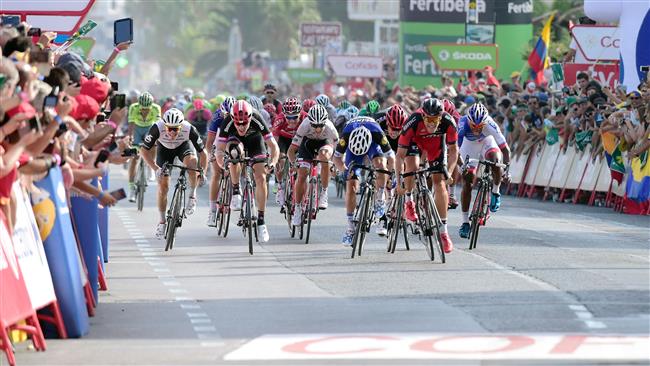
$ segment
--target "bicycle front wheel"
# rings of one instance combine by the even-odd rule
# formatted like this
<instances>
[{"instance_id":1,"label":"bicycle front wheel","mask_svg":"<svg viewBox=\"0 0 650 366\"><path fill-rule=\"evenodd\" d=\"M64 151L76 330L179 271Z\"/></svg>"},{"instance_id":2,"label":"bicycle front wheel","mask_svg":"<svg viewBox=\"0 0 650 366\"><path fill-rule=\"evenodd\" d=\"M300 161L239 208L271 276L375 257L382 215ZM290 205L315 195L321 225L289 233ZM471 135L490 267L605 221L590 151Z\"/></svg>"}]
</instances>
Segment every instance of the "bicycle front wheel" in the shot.
<instances>
[{"instance_id":1,"label":"bicycle front wheel","mask_svg":"<svg viewBox=\"0 0 650 366\"><path fill-rule=\"evenodd\" d=\"M167 218L166 237L166 246L165 251L171 250L175 242L175 237L178 226L178 220L180 220L181 209L182 199L181 194L181 190L177 187L176 187L171 201L169 214Z\"/></svg>"},{"instance_id":2,"label":"bicycle front wheel","mask_svg":"<svg viewBox=\"0 0 650 366\"><path fill-rule=\"evenodd\" d=\"M475 249L477 243L478 237L479 227L481 223L481 218L483 209L483 205L485 201L484 194L485 196L485 190L483 182L479 182L479 186L477 192L473 205L470 222L471 222L470 229L470 241L469 250Z\"/></svg>"},{"instance_id":3,"label":"bicycle front wheel","mask_svg":"<svg viewBox=\"0 0 650 366\"><path fill-rule=\"evenodd\" d=\"M141 157L138 166L138 177L136 190L137 202L137 210L141 212L143 210L144 198L144 194L146 190L146 173L144 163L144 161Z\"/></svg>"},{"instance_id":4,"label":"bicycle front wheel","mask_svg":"<svg viewBox=\"0 0 650 366\"><path fill-rule=\"evenodd\" d=\"M354 215L354 221L356 225L355 232L353 236L352 245L352 251L351 258L355 258L355 254L361 255L363 242L365 239L366 232L365 223L367 221L368 213L368 207L370 199L370 193L367 188L362 191L361 203L357 207L356 211Z\"/></svg>"},{"instance_id":5,"label":"bicycle front wheel","mask_svg":"<svg viewBox=\"0 0 650 366\"><path fill-rule=\"evenodd\" d=\"M249 254L253 255L253 234L252 230L253 226L252 221L252 209L251 205L252 193L250 187L246 186L244 197L245 202L244 227L244 231L248 239L248 244Z\"/></svg>"},{"instance_id":6,"label":"bicycle front wheel","mask_svg":"<svg viewBox=\"0 0 650 366\"><path fill-rule=\"evenodd\" d=\"M437 242L437 245L434 245L434 249L437 251L442 263L445 263L446 261L445 253L443 249L443 245L441 235L441 228L443 224L436 206L432 196L429 194L427 198L429 208L429 212L431 213L429 220L431 222L433 229L433 233ZM433 261L436 258L432 258ZM433 218L433 220L430 219Z\"/></svg>"},{"instance_id":7,"label":"bicycle front wheel","mask_svg":"<svg viewBox=\"0 0 650 366\"><path fill-rule=\"evenodd\" d=\"M305 244L309 243L311 225L312 223L315 201L315 196L317 193L317 183L318 182L314 181L309 183L309 201L307 209L307 220L306 237Z\"/></svg>"}]
</instances>

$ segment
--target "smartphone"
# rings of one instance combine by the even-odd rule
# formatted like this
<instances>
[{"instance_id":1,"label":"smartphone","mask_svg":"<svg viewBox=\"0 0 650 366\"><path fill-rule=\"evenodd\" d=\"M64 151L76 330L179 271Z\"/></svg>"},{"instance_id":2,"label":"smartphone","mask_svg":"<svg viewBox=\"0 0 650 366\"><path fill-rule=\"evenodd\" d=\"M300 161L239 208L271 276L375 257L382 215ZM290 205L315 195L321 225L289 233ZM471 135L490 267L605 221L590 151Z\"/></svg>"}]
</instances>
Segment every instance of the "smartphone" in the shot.
<instances>
[{"instance_id":1,"label":"smartphone","mask_svg":"<svg viewBox=\"0 0 650 366\"><path fill-rule=\"evenodd\" d=\"M99 113L96 117L96 121L97 123L104 122L106 119L106 114L104 113Z\"/></svg>"},{"instance_id":2,"label":"smartphone","mask_svg":"<svg viewBox=\"0 0 650 366\"><path fill-rule=\"evenodd\" d=\"M50 58L51 50L49 49L43 49L45 50L41 50L31 51L29 55L30 55L29 59L31 63L48 63L50 62Z\"/></svg>"},{"instance_id":3,"label":"smartphone","mask_svg":"<svg viewBox=\"0 0 650 366\"><path fill-rule=\"evenodd\" d=\"M29 120L29 125L31 130L33 130L42 131L41 124L39 119L36 115Z\"/></svg>"},{"instance_id":4,"label":"smartphone","mask_svg":"<svg viewBox=\"0 0 650 366\"><path fill-rule=\"evenodd\" d=\"M127 197L124 189L123 188L119 188L121 189L118 189L109 193L112 197L119 201Z\"/></svg>"},{"instance_id":5,"label":"smartphone","mask_svg":"<svg viewBox=\"0 0 650 366\"><path fill-rule=\"evenodd\" d=\"M3 27L16 27L19 23L20 25L20 16L16 15L3 15L1 18L1 22Z\"/></svg>"},{"instance_id":6,"label":"smartphone","mask_svg":"<svg viewBox=\"0 0 650 366\"><path fill-rule=\"evenodd\" d=\"M49 95L45 97L43 107L46 108L55 108L58 102L58 96L56 95Z\"/></svg>"},{"instance_id":7,"label":"smartphone","mask_svg":"<svg viewBox=\"0 0 650 366\"><path fill-rule=\"evenodd\" d=\"M115 92L117 92L119 90L119 86L118 82L111 82L111 89Z\"/></svg>"},{"instance_id":8,"label":"smartphone","mask_svg":"<svg viewBox=\"0 0 650 366\"><path fill-rule=\"evenodd\" d=\"M7 76L4 74L0 74L0 90L3 87L7 79Z\"/></svg>"},{"instance_id":9,"label":"smartphone","mask_svg":"<svg viewBox=\"0 0 650 366\"><path fill-rule=\"evenodd\" d=\"M106 149L104 149L100 151L94 163L94 165L96 168L98 164L107 161L108 158L110 154L110 151Z\"/></svg>"},{"instance_id":10,"label":"smartphone","mask_svg":"<svg viewBox=\"0 0 650 366\"><path fill-rule=\"evenodd\" d=\"M124 150L121 155L123 157L129 157L134 156L138 154L138 149L134 148L128 148Z\"/></svg>"},{"instance_id":11,"label":"smartphone","mask_svg":"<svg viewBox=\"0 0 650 366\"><path fill-rule=\"evenodd\" d=\"M27 32L27 36L30 37L40 37L42 32L40 28L33 27Z\"/></svg>"},{"instance_id":12,"label":"smartphone","mask_svg":"<svg viewBox=\"0 0 650 366\"><path fill-rule=\"evenodd\" d=\"M126 42L133 43L133 20L130 18L125 18L114 21L114 45L117 45L121 43Z\"/></svg>"},{"instance_id":13,"label":"smartphone","mask_svg":"<svg viewBox=\"0 0 650 366\"><path fill-rule=\"evenodd\" d=\"M115 94L110 100L110 105L111 111L116 109L119 108L124 108L126 105L126 95L124 94Z\"/></svg>"}]
</instances>

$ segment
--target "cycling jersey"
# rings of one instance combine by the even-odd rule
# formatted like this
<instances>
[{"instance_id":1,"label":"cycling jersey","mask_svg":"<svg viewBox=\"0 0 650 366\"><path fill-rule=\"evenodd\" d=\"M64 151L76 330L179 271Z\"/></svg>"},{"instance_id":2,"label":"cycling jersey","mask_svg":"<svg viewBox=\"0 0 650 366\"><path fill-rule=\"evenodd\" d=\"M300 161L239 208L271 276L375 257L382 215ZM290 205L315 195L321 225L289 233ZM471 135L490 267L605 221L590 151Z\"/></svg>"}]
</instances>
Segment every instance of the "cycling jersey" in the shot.
<instances>
[{"instance_id":1,"label":"cycling jersey","mask_svg":"<svg viewBox=\"0 0 650 366\"><path fill-rule=\"evenodd\" d=\"M441 143L444 136L446 145L453 145L457 143L458 136L456 124L452 116L445 112L443 112L438 128L432 133L427 130L424 121L424 113L419 109L411 114L404 125L400 136L398 142L399 147L408 148L414 143L423 152L427 154L428 161L437 161L439 157L444 155L445 150Z\"/></svg>"},{"instance_id":2,"label":"cycling jersey","mask_svg":"<svg viewBox=\"0 0 650 366\"><path fill-rule=\"evenodd\" d=\"M160 120L150 127L149 133L145 136L143 146L145 149L150 150L157 142L159 146L172 150L177 148L189 140L194 146L197 151L202 151L204 148L204 144L202 139L195 128L188 121L183 121L180 126L180 131L173 135L168 132L162 120Z\"/></svg>"},{"instance_id":3,"label":"cycling jersey","mask_svg":"<svg viewBox=\"0 0 650 366\"><path fill-rule=\"evenodd\" d=\"M142 108L139 103L134 103L129 106L128 115L128 123L133 123L137 126L142 127L149 127L161 118L161 107L157 104L153 103L150 108L148 113L144 119L142 116Z\"/></svg>"},{"instance_id":4,"label":"cycling jersey","mask_svg":"<svg viewBox=\"0 0 650 366\"><path fill-rule=\"evenodd\" d=\"M262 103L265 104L273 104L276 110L276 113L282 113L282 103L278 100L276 99L271 102L268 100L266 96L262 97Z\"/></svg>"},{"instance_id":5,"label":"cycling jersey","mask_svg":"<svg viewBox=\"0 0 650 366\"><path fill-rule=\"evenodd\" d=\"M272 129L274 136L279 137L291 138L292 139L295 135L297 130L301 123L301 119L298 118L294 119L287 119L283 113L281 113L276 116Z\"/></svg>"},{"instance_id":6,"label":"cycling jersey","mask_svg":"<svg viewBox=\"0 0 650 366\"><path fill-rule=\"evenodd\" d=\"M208 125L208 134L217 134L217 132L221 126L226 115L227 114L220 109L217 109L212 115L212 117Z\"/></svg>"},{"instance_id":7,"label":"cycling jersey","mask_svg":"<svg viewBox=\"0 0 650 366\"><path fill-rule=\"evenodd\" d=\"M296 146L300 146L303 140L303 139L316 140L326 140L332 145L339 137L338 133L336 129L331 121L327 120L323 128L318 132L312 127L309 119L305 119L299 126L293 139L292 145Z\"/></svg>"},{"instance_id":8,"label":"cycling jersey","mask_svg":"<svg viewBox=\"0 0 650 366\"><path fill-rule=\"evenodd\" d=\"M198 132L204 137L207 131L208 123L211 119L211 112L207 109L197 110L193 108L185 113L186 119L195 127L196 127Z\"/></svg>"},{"instance_id":9,"label":"cycling jersey","mask_svg":"<svg viewBox=\"0 0 650 366\"><path fill-rule=\"evenodd\" d=\"M358 129L368 129L372 137L372 141L368 150L367 155L371 159L378 155L387 153L391 153L392 150L389 144L388 140L379 124L369 117L362 117L360 118L356 118L347 123L343 130L336 148L335 156L340 156L343 154L350 155L354 155L348 148L348 144L351 134Z\"/></svg>"},{"instance_id":10,"label":"cycling jersey","mask_svg":"<svg viewBox=\"0 0 650 366\"><path fill-rule=\"evenodd\" d=\"M445 105L444 111L452 116L457 124L458 124L459 121L461 117L460 113L456 110L455 106L451 103L447 104L446 102Z\"/></svg>"},{"instance_id":11,"label":"cycling jersey","mask_svg":"<svg viewBox=\"0 0 650 366\"><path fill-rule=\"evenodd\" d=\"M486 117L486 122L482 127L480 131L473 131L469 124L469 120L467 116L463 116L459 121L458 132L458 142L461 147L464 140L471 141L481 142L488 136L492 136L500 149L507 147L507 142L499 127L493 119L489 116Z\"/></svg>"},{"instance_id":12,"label":"cycling jersey","mask_svg":"<svg viewBox=\"0 0 650 366\"><path fill-rule=\"evenodd\" d=\"M262 116L258 111L254 110L252 114L250 123L248 128L244 135L239 135L236 128L235 124L230 115L225 118L219 133L219 142L227 142L230 140L236 140L242 143L248 156L253 158L266 156L266 146L264 142L274 138L269 128L264 121Z\"/></svg>"}]
</instances>

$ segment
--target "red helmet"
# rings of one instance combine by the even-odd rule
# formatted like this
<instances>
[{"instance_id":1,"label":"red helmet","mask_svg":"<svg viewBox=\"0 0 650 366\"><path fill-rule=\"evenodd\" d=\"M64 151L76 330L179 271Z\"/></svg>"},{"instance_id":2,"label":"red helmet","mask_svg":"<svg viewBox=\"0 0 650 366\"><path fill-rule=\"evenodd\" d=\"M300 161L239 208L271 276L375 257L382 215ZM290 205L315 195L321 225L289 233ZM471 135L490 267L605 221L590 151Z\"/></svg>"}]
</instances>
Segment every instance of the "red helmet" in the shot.
<instances>
[{"instance_id":1,"label":"red helmet","mask_svg":"<svg viewBox=\"0 0 650 366\"><path fill-rule=\"evenodd\" d=\"M302 108L303 112L307 113L315 104L316 106L316 101L312 99L305 99L302 104Z\"/></svg>"},{"instance_id":2,"label":"red helmet","mask_svg":"<svg viewBox=\"0 0 650 366\"><path fill-rule=\"evenodd\" d=\"M406 112L400 104L395 104L390 107L386 113L386 118L387 124L391 129L396 130L401 130L408 117Z\"/></svg>"},{"instance_id":3,"label":"red helmet","mask_svg":"<svg viewBox=\"0 0 650 366\"><path fill-rule=\"evenodd\" d=\"M277 111L276 110L275 106L269 103L263 105L264 110L266 110L272 118L273 119L274 119Z\"/></svg>"},{"instance_id":4,"label":"red helmet","mask_svg":"<svg viewBox=\"0 0 650 366\"><path fill-rule=\"evenodd\" d=\"M449 114L453 114L456 110L454 103L447 99L443 99L443 110Z\"/></svg>"},{"instance_id":5,"label":"red helmet","mask_svg":"<svg viewBox=\"0 0 650 366\"><path fill-rule=\"evenodd\" d=\"M252 114L253 109L251 105L246 101L242 100L238 100L233 104L231 112L234 122L241 125L246 124L250 121Z\"/></svg>"},{"instance_id":6,"label":"red helmet","mask_svg":"<svg viewBox=\"0 0 650 366\"><path fill-rule=\"evenodd\" d=\"M298 98L294 97L288 97L282 106L283 113L287 116L296 116L299 114L301 106L299 101Z\"/></svg>"}]
</instances>

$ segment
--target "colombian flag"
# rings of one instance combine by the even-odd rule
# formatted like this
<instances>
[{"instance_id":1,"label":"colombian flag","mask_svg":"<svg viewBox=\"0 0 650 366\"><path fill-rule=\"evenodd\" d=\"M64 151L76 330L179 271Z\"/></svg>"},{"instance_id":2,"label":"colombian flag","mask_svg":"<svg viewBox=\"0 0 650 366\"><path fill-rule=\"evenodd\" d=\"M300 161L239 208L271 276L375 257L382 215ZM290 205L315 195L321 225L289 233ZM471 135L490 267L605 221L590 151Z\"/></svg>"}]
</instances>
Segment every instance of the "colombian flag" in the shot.
<instances>
[{"instance_id":1,"label":"colombian flag","mask_svg":"<svg viewBox=\"0 0 650 366\"><path fill-rule=\"evenodd\" d=\"M538 85L544 82L543 71L549 66L548 51L550 43L551 26L555 13L553 13L544 26L537 42L528 59L528 63L533 72L536 76L535 81Z\"/></svg>"}]
</instances>

